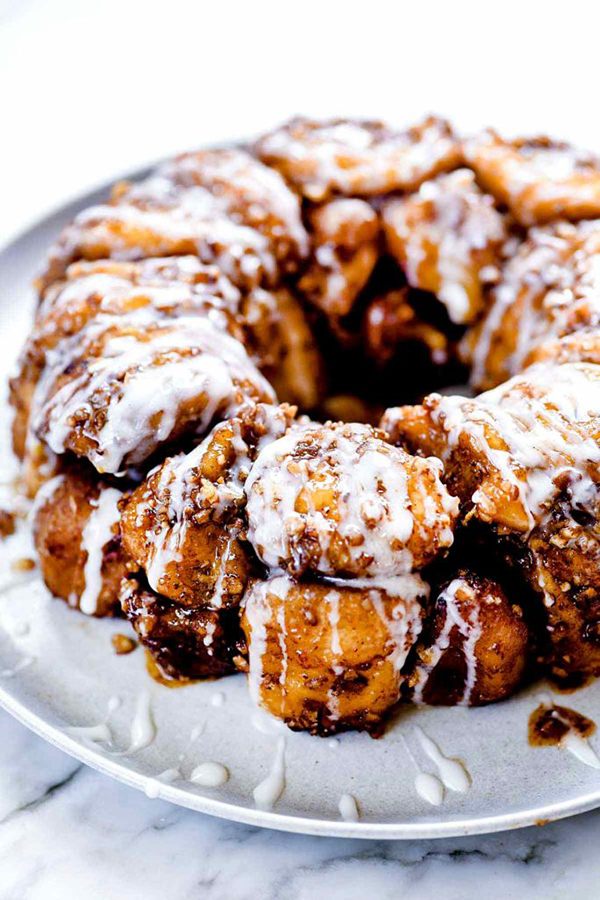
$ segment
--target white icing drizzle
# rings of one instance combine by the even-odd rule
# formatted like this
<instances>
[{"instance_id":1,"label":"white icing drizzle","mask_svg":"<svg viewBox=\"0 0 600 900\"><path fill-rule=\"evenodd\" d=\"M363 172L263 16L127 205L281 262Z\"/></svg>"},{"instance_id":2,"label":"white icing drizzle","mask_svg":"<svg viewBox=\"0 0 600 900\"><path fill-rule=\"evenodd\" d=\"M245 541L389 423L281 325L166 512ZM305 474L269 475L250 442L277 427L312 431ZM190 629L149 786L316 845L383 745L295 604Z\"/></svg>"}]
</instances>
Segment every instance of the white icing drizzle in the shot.
<instances>
[{"instance_id":1,"label":"white icing drizzle","mask_svg":"<svg viewBox=\"0 0 600 900\"><path fill-rule=\"evenodd\" d=\"M435 776L419 770L414 782L417 793L424 799L432 805L439 806L443 802L444 796L444 790L442 782Z\"/></svg>"},{"instance_id":2,"label":"white icing drizzle","mask_svg":"<svg viewBox=\"0 0 600 900\"><path fill-rule=\"evenodd\" d=\"M258 144L259 154L268 161L283 163L287 174L293 181L302 185L303 193L312 200L320 202L330 190L346 194L359 193L377 193L410 187L422 180L452 155L455 147L455 140L443 120L430 118L408 131L396 132L379 123L352 121L311 122L298 119L262 138Z\"/></svg>"},{"instance_id":3,"label":"white icing drizzle","mask_svg":"<svg viewBox=\"0 0 600 900\"><path fill-rule=\"evenodd\" d=\"M400 672L406 660L410 649L421 632L423 611L419 598L424 599L428 594L427 587L421 592L421 579L417 576L399 576L403 583L408 582L406 594L392 593L388 596L400 598L388 615L380 591L372 588L368 590L368 597L383 624L386 628L391 639L392 649L389 657L396 671Z\"/></svg>"},{"instance_id":4,"label":"white icing drizzle","mask_svg":"<svg viewBox=\"0 0 600 900\"><path fill-rule=\"evenodd\" d=\"M471 787L471 779L464 765L456 759L446 757L442 752L439 747L419 726L415 726L415 731L425 753L437 767L440 777L445 787L456 792L464 793Z\"/></svg>"},{"instance_id":5,"label":"white icing drizzle","mask_svg":"<svg viewBox=\"0 0 600 900\"><path fill-rule=\"evenodd\" d=\"M188 742L183 751L179 754L178 758L179 762L183 762L190 751L199 738L204 733L206 726L206 721L203 721L192 728Z\"/></svg>"},{"instance_id":6,"label":"white icing drizzle","mask_svg":"<svg viewBox=\"0 0 600 900\"><path fill-rule=\"evenodd\" d=\"M73 737L81 738L92 743L101 743L110 744L112 740L112 736L109 728L106 722L102 722L95 725L87 726L71 726L64 729L67 734Z\"/></svg>"},{"instance_id":7,"label":"white icing drizzle","mask_svg":"<svg viewBox=\"0 0 600 900\"><path fill-rule=\"evenodd\" d=\"M502 385L471 400L458 397L433 398L432 418L447 434L447 457L462 436L467 435L517 495L532 529L558 492L557 477L562 474L570 475L580 494L593 498L597 497L596 473L590 474L591 467L600 465L600 447L591 432L600 414L600 367L584 363L567 363L560 365L540 363ZM480 487L472 496L472 501L485 519L490 501L485 490ZM491 443L489 435L501 437L507 449L499 449Z\"/></svg>"},{"instance_id":8,"label":"white icing drizzle","mask_svg":"<svg viewBox=\"0 0 600 900\"><path fill-rule=\"evenodd\" d=\"M224 591L225 580L228 570L228 564L232 558L232 549L234 541L239 537L235 529L230 529L230 533L221 559L219 572L215 585L210 605L217 609L222 607ZM212 631L206 636L212 644Z\"/></svg>"},{"instance_id":9,"label":"white icing drizzle","mask_svg":"<svg viewBox=\"0 0 600 900\"><path fill-rule=\"evenodd\" d=\"M560 746L569 752L582 763L596 769L600 769L600 759L595 751L591 746L589 741L574 732L570 731L563 739Z\"/></svg>"},{"instance_id":10,"label":"white icing drizzle","mask_svg":"<svg viewBox=\"0 0 600 900\"><path fill-rule=\"evenodd\" d=\"M298 568L304 566L302 536L308 531L313 546L316 542L321 558L310 563L322 574L335 576L337 569L330 557L331 542L343 538L351 565L357 569L355 574L377 576L409 574L413 567L413 557L407 545L415 529L436 535L440 547L450 546L453 540L452 523L458 506L439 480L439 471L432 465L434 485L430 490L430 503L425 504L425 521L415 521L407 488L407 456L378 439L368 427L356 424L325 426L312 423L293 429L261 451L245 484L250 539L263 562L273 568ZM331 491L338 515L313 505L311 489ZM300 495L308 506L307 512L296 512ZM319 453L305 452L305 446L315 447Z\"/></svg>"},{"instance_id":11,"label":"white icing drizzle","mask_svg":"<svg viewBox=\"0 0 600 900\"><path fill-rule=\"evenodd\" d=\"M240 420L236 419L216 425L198 446L188 454L181 454L166 461L160 469L160 475L139 506L138 522L143 525L143 514L148 507L165 514L155 515L156 527L145 533L151 551L146 566L146 574L151 587L160 594L162 581L173 564L183 564L182 551L188 530L202 503L206 502L202 481L198 476L204 457L212 448L222 429L233 430L231 445L235 452L235 459L222 479L210 484L210 501L211 515L218 520L225 520L229 512L236 509L245 499L243 485L251 466L251 453L257 452L285 431L288 421L277 406L261 404L254 408L263 421L264 432L257 442L256 448L251 449L242 437ZM223 554L214 593L210 600L212 607L219 608L222 604L227 564L237 532L230 526L228 543ZM212 637L207 634L207 645Z\"/></svg>"},{"instance_id":12,"label":"white icing drizzle","mask_svg":"<svg viewBox=\"0 0 600 900\"><path fill-rule=\"evenodd\" d=\"M331 634L331 645L332 669L335 675L342 674L344 670L340 657L342 657L342 649L338 627L340 619L340 593L336 590L330 590L325 597L328 607L328 618ZM329 714L332 720L339 720L339 703L334 688L334 682L327 693L327 705ZM285 678L283 682L285 685Z\"/></svg>"},{"instance_id":13,"label":"white icing drizzle","mask_svg":"<svg viewBox=\"0 0 600 900\"><path fill-rule=\"evenodd\" d=\"M417 773L414 779L414 786L417 793L425 800L432 805L439 806L443 802L444 796L444 786L441 780L434 775L424 772L419 766L414 755L410 749L404 735L400 735L408 756L414 767Z\"/></svg>"},{"instance_id":14,"label":"white icing drizzle","mask_svg":"<svg viewBox=\"0 0 600 900\"><path fill-rule=\"evenodd\" d=\"M358 589L365 593L365 602L371 603L390 637L386 656L399 674L409 653L421 630L423 611L422 601L428 596L428 587L417 574L377 579L355 579L351 580L328 578L324 581L333 587L326 595L331 633L332 670L337 675L343 671L343 653L339 632L341 590ZM285 702L285 687L287 664L285 601L289 592L297 583L285 573L252 584L243 599L246 618L251 630L248 651L248 679L250 694L255 703L260 704L265 660L267 653L267 627L271 621L272 613L269 596L279 598L277 613L277 637L281 653L281 669L278 680L282 687L281 704ZM328 692L328 713L333 720L339 715L338 700L331 688Z\"/></svg>"},{"instance_id":15,"label":"white icing drizzle","mask_svg":"<svg viewBox=\"0 0 600 900\"><path fill-rule=\"evenodd\" d=\"M118 503L122 495L116 488L101 488L96 507L92 511L83 530L81 542L82 550L88 554L84 568L85 587L80 598L79 607L84 614L93 615L97 610L98 600L103 586L102 573L104 547L113 538L113 527L119 520L120 514Z\"/></svg>"},{"instance_id":16,"label":"white icing drizzle","mask_svg":"<svg viewBox=\"0 0 600 900\"><path fill-rule=\"evenodd\" d=\"M337 590L330 590L326 596L326 600L329 608L328 617L331 628L331 649L334 659L342 654L338 625L340 620L340 610L339 608L340 594Z\"/></svg>"},{"instance_id":17,"label":"white icing drizzle","mask_svg":"<svg viewBox=\"0 0 600 900\"><path fill-rule=\"evenodd\" d=\"M189 252L195 249L199 258L205 263L214 263L236 284L251 287L263 280L275 281L277 268L268 238L255 229L237 223L227 216L211 194L200 186L177 191L165 178L155 177L135 187L119 205L99 205L90 207L79 214L63 232L60 241L51 252L51 258L67 256L72 248L94 249L99 245L108 248L108 255L118 259L139 259L150 251L136 246L135 235L143 232L154 256L168 255L181 248ZM137 202L145 202L146 209L133 205ZM125 243L120 237L123 233L126 238Z\"/></svg>"},{"instance_id":18,"label":"white icing drizzle","mask_svg":"<svg viewBox=\"0 0 600 900\"><path fill-rule=\"evenodd\" d=\"M228 328L228 315L237 314L241 297L240 291L214 267L203 266L196 257L173 258L144 260L136 264L112 264L118 267L115 271L95 271L101 263L81 263L69 269L66 282L59 282L48 289L40 306L33 335L37 339L51 340L56 327L56 315L68 314L72 306L79 307L93 299L96 314L120 314L140 307L149 306L158 314L197 312L207 316L220 328Z\"/></svg>"},{"instance_id":19,"label":"white icing drizzle","mask_svg":"<svg viewBox=\"0 0 600 900\"><path fill-rule=\"evenodd\" d=\"M65 453L75 412L90 411L97 397L103 397L104 423L95 431L86 424L80 427L93 443L87 455L98 471L119 474L124 463L135 465L141 462L158 446L170 438L183 407L192 401L205 400L194 419L195 431L204 432L219 409L233 412L240 401L238 385L247 383L266 398L275 399L272 389L248 357L241 343L218 329L205 317L183 316L160 325L148 318L146 312L142 310L135 314L118 317L101 316L91 322L74 338L64 341L49 354L47 367L37 387L32 418L34 430L43 432L44 439L55 453ZM52 393L54 382L69 361L82 354L96 341L102 341L102 354L90 358L82 373Z\"/></svg>"},{"instance_id":20,"label":"white icing drizzle","mask_svg":"<svg viewBox=\"0 0 600 900\"><path fill-rule=\"evenodd\" d=\"M121 698L117 696L112 696L108 699L106 716L103 721L97 724L89 726L70 726L64 729L66 733L71 736L81 738L92 743L97 743L112 744L112 735L108 723L110 717L121 705Z\"/></svg>"},{"instance_id":21,"label":"white icing drizzle","mask_svg":"<svg viewBox=\"0 0 600 900\"><path fill-rule=\"evenodd\" d=\"M477 172L493 171L500 180L501 190L507 194L509 206L514 207L521 222L529 226L536 221L536 207L541 204L552 205L554 213L560 213L562 204L588 204L595 199L600 178L596 159L589 153L568 145L552 143L543 147L534 139L520 144L505 142L492 131L487 129L465 142L464 149L466 158L474 167Z\"/></svg>"},{"instance_id":22,"label":"white icing drizzle","mask_svg":"<svg viewBox=\"0 0 600 900\"><path fill-rule=\"evenodd\" d=\"M249 692L256 705L260 704L263 675L263 662L267 649L267 626L271 617L271 611L268 601L268 594L272 593L280 598L284 599L294 583L287 575L281 575L266 581L255 582L247 592L244 597L245 614L251 630L251 637L248 650L248 657L249 667L248 676Z\"/></svg>"},{"instance_id":23,"label":"white icing drizzle","mask_svg":"<svg viewBox=\"0 0 600 900\"><path fill-rule=\"evenodd\" d=\"M151 799L159 798L161 786L165 784L169 784L181 779L182 777L180 770L177 768L168 768L154 777L147 780L144 790L147 797Z\"/></svg>"},{"instance_id":24,"label":"white icing drizzle","mask_svg":"<svg viewBox=\"0 0 600 900\"><path fill-rule=\"evenodd\" d=\"M600 229L598 221L573 224L561 222L547 228L534 228L530 230L528 238L516 251L504 266L500 283L494 290L493 301L477 336L472 359L471 384L484 384L488 359L493 343L506 325L503 318L513 307L517 315L517 330L515 344L503 361L508 375L513 375L522 369L527 355L532 348L553 337L559 337L570 332L574 323L580 329L583 325L597 326L600 321L600 266L598 260Z\"/></svg>"},{"instance_id":25,"label":"white icing drizzle","mask_svg":"<svg viewBox=\"0 0 600 900\"><path fill-rule=\"evenodd\" d=\"M260 734L267 735L272 735L287 730L283 721L274 717L264 709L258 708L253 711L251 721L253 726Z\"/></svg>"},{"instance_id":26,"label":"white icing drizzle","mask_svg":"<svg viewBox=\"0 0 600 900\"><path fill-rule=\"evenodd\" d=\"M265 811L271 810L284 791L285 785L285 739L282 735L277 742L274 759L269 773L265 779L257 785L253 792L254 801L257 808Z\"/></svg>"},{"instance_id":27,"label":"white icing drizzle","mask_svg":"<svg viewBox=\"0 0 600 900\"><path fill-rule=\"evenodd\" d=\"M288 668L287 633L286 608L284 603L280 603L277 614L278 634L278 639L281 655L281 669L279 677L279 682L282 687L282 706L285 692L286 681Z\"/></svg>"},{"instance_id":28,"label":"white icing drizzle","mask_svg":"<svg viewBox=\"0 0 600 900\"><path fill-rule=\"evenodd\" d=\"M156 734L156 727L152 716L150 692L146 691L142 691L138 696L136 703L135 711L131 726L131 731L130 744L124 755L129 755L137 752L147 747L154 741Z\"/></svg>"},{"instance_id":29,"label":"white icing drizzle","mask_svg":"<svg viewBox=\"0 0 600 900\"><path fill-rule=\"evenodd\" d=\"M212 694L210 700L211 705L215 708L219 708L224 706L226 702L227 698L225 692L219 691Z\"/></svg>"},{"instance_id":30,"label":"white icing drizzle","mask_svg":"<svg viewBox=\"0 0 600 900\"><path fill-rule=\"evenodd\" d=\"M501 243L505 237L504 219L495 209L492 197L481 192L475 184L474 174L469 170L461 169L452 173L424 183L417 193L404 199L392 201L385 209L384 218L388 228L400 239L405 260L405 271L409 284L417 288L432 289L431 279L430 271L433 266L440 284L435 289L436 296L446 307L451 320L456 323L467 323L473 315L473 300L478 301L478 293L472 298L469 293L479 292L479 278L486 276L478 261L482 253ZM434 259L426 252L435 247Z\"/></svg>"},{"instance_id":31,"label":"white icing drizzle","mask_svg":"<svg viewBox=\"0 0 600 900\"><path fill-rule=\"evenodd\" d=\"M341 817L344 821L353 822L359 821L360 816L356 800L351 794L345 793L341 795L338 806Z\"/></svg>"},{"instance_id":32,"label":"white icing drizzle","mask_svg":"<svg viewBox=\"0 0 600 900\"><path fill-rule=\"evenodd\" d=\"M302 224L298 199L276 170L268 167L243 150L233 148L186 154L161 166L158 175L187 186L200 184L211 191L212 202L235 220L241 217L245 224L252 224L260 231L267 227L270 217L278 220L273 230L278 237L286 237L295 244L300 255L305 255L308 250L308 236Z\"/></svg>"},{"instance_id":33,"label":"white icing drizzle","mask_svg":"<svg viewBox=\"0 0 600 900\"><path fill-rule=\"evenodd\" d=\"M216 787L221 786L227 782L229 778L229 772L227 768L219 762L211 761L206 761L195 767L190 776L190 782L207 787Z\"/></svg>"},{"instance_id":34,"label":"white icing drizzle","mask_svg":"<svg viewBox=\"0 0 600 900\"><path fill-rule=\"evenodd\" d=\"M469 705L476 684L478 665L475 649L482 632L479 616L479 602L475 596L472 588L465 579L459 577L452 580L440 594L437 601L445 606L446 613L443 627L433 646L428 648L426 660L421 660L415 670L416 681L414 685L413 700L415 704L423 704L423 696L429 677L450 645L451 632L457 627L463 639L461 646L466 669L463 693L457 705ZM459 591L476 601L463 606L457 595Z\"/></svg>"},{"instance_id":35,"label":"white icing drizzle","mask_svg":"<svg viewBox=\"0 0 600 900\"><path fill-rule=\"evenodd\" d=\"M0 677L5 678L12 678L24 669L35 663L35 657L29 656L25 656L12 667L0 670Z\"/></svg>"},{"instance_id":36,"label":"white icing drizzle","mask_svg":"<svg viewBox=\"0 0 600 900\"><path fill-rule=\"evenodd\" d=\"M43 483L37 492L34 500L29 510L28 521L34 527L37 515L47 502L51 500L59 486L63 483L66 476L64 473L59 473Z\"/></svg>"}]
</instances>

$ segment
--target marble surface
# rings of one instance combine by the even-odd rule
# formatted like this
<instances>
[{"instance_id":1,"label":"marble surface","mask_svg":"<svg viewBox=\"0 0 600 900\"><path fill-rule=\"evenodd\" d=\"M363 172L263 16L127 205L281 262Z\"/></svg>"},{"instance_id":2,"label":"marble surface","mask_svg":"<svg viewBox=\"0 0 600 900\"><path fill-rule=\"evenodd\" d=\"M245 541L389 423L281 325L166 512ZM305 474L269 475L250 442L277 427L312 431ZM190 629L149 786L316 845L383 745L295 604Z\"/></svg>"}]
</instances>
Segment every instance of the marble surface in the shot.
<instances>
[{"instance_id":1,"label":"marble surface","mask_svg":"<svg viewBox=\"0 0 600 900\"><path fill-rule=\"evenodd\" d=\"M443 898L447 900L464 900L481 895L487 900L597 898L600 894L600 811L557 823L497 835L429 841L389 842L313 838L269 831L222 821L157 801L94 772L39 739L4 713L0 713L0 900L113 900L318 900L364 900L370 896L383 900Z\"/></svg>"}]
</instances>

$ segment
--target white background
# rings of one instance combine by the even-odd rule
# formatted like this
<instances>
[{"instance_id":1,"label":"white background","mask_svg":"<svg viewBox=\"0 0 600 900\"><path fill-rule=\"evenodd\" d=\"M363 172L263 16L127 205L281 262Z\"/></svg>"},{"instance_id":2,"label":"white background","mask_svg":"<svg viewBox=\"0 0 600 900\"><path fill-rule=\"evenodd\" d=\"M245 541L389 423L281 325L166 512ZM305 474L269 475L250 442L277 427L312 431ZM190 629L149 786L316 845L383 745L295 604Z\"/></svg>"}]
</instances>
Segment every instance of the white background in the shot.
<instances>
[{"instance_id":1,"label":"white background","mask_svg":"<svg viewBox=\"0 0 600 900\"><path fill-rule=\"evenodd\" d=\"M489 123L511 132L548 131L600 149L600 120L596 95L599 80L600 6L592 2L527 2L363 0L298 0L230 2L187 0L0 0L0 242L61 200L143 162L205 142L255 133L294 114L359 114L408 124L428 110L446 114L467 130Z\"/></svg>"}]
</instances>

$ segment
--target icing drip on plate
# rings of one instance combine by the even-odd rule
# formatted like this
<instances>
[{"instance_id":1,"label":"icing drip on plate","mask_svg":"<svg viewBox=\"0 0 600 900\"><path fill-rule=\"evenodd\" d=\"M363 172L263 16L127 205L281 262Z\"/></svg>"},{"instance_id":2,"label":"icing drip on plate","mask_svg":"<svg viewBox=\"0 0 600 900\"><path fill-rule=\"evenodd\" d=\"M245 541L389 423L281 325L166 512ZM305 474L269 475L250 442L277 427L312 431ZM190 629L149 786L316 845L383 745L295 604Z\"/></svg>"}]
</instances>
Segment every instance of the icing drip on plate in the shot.
<instances>
[{"instance_id":1,"label":"icing drip on plate","mask_svg":"<svg viewBox=\"0 0 600 900\"><path fill-rule=\"evenodd\" d=\"M440 777L445 787L456 792L464 793L471 787L471 779L464 765L456 759L446 757L435 742L417 725L415 730L419 739L422 749L437 768Z\"/></svg>"},{"instance_id":2,"label":"icing drip on plate","mask_svg":"<svg viewBox=\"0 0 600 900\"><path fill-rule=\"evenodd\" d=\"M285 737L281 736L277 742L275 754L270 771L266 778L255 787L253 793L255 805L258 809L268 811L272 809L284 791L285 785Z\"/></svg>"},{"instance_id":3,"label":"icing drip on plate","mask_svg":"<svg viewBox=\"0 0 600 900\"><path fill-rule=\"evenodd\" d=\"M192 783L207 787L217 787L221 786L227 782L229 778L229 772L227 768L219 762L211 761L206 761L195 767L190 776L190 780Z\"/></svg>"},{"instance_id":4,"label":"icing drip on plate","mask_svg":"<svg viewBox=\"0 0 600 900\"><path fill-rule=\"evenodd\" d=\"M352 822L358 822L360 817L356 800L351 794L345 793L341 795L338 806L341 818L345 821Z\"/></svg>"}]
</instances>

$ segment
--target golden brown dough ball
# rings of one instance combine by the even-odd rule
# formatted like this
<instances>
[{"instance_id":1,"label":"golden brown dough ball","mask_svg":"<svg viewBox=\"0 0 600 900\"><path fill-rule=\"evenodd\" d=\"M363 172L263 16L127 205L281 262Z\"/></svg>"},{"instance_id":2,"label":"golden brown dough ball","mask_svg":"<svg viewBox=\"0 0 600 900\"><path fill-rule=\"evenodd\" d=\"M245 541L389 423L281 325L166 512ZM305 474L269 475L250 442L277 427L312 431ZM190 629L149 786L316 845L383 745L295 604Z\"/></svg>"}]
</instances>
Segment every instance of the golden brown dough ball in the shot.
<instances>
[{"instance_id":1,"label":"golden brown dough ball","mask_svg":"<svg viewBox=\"0 0 600 900\"><path fill-rule=\"evenodd\" d=\"M593 218L600 215L600 163L595 156L564 143L553 141L546 137L523 138L512 141L504 140L492 130L488 130L466 142L465 153L467 163L474 169L478 182L501 203L509 208L516 219L524 225L542 224L559 219L580 219Z\"/></svg>"},{"instance_id":2,"label":"golden brown dough ball","mask_svg":"<svg viewBox=\"0 0 600 900\"><path fill-rule=\"evenodd\" d=\"M379 255L378 240L380 227L377 215L370 205L362 200L354 198L338 198L315 208L309 212L310 229L313 245L313 255L310 265L298 282L298 288L310 302L324 313L334 328L338 327L339 319L349 314L373 271Z\"/></svg>"},{"instance_id":3,"label":"golden brown dough ball","mask_svg":"<svg viewBox=\"0 0 600 900\"><path fill-rule=\"evenodd\" d=\"M532 591L532 607L546 634L546 647L540 655L556 676L600 672L599 536L597 526L600 504L600 366L586 363L539 363L501 386L472 400L431 395L422 406L388 411L382 424L394 439L413 452L439 455L445 464L445 477L450 491L460 497L464 520L475 519L493 529L493 533L510 537L512 544L505 554L524 576Z\"/></svg>"},{"instance_id":4,"label":"golden brown dough ball","mask_svg":"<svg viewBox=\"0 0 600 900\"><path fill-rule=\"evenodd\" d=\"M525 361L525 368L540 362L552 362L558 365L571 362L591 363L595 365L600 365L600 328L585 328L560 338L554 338L540 344L531 351Z\"/></svg>"},{"instance_id":5,"label":"golden brown dough ball","mask_svg":"<svg viewBox=\"0 0 600 900\"><path fill-rule=\"evenodd\" d=\"M260 452L246 482L248 535L258 555L266 565L298 575L306 572L353 577L390 576L409 573L426 565L443 549L451 546L458 506L440 480L441 467L438 461L419 459L387 444L383 435L367 425L327 423L298 426Z\"/></svg>"},{"instance_id":6,"label":"golden brown dough ball","mask_svg":"<svg viewBox=\"0 0 600 900\"><path fill-rule=\"evenodd\" d=\"M306 255L308 248L308 239L302 223L299 200L295 193L289 189L277 171L268 167L244 150L233 148L229 149L202 150L183 154L164 164L157 174L174 185L191 189L190 197L193 204L197 187L209 191L216 205L224 210L234 222L255 229L267 238L282 271L294 271L298 261ZM132 193L145 199L145 188L135 185Z\"/></svg>"},{"instance_id":7,"label":"golden brown dough ball","mask_svg":"<svg viewBox=\"0 0 600 900\"><path fill-rule=\"evenodd\" d=\"M375 298L370 302L366 310L363 329L366 349L379 363L386 363L394 356L402 344L415 342L426 347L432 364L441 365L449 361L450 351L449 339L442 331L421 319L409 301L410 288L406 286Z\"/></svg>"},{"instance_id":8,"label":"golden brown dough ball","mask_svg":"<svg viewBox=\"0 0 600 900\"><path fill-rule=\"evenodd\" d=\"M213 266L204 266L193 256L171 259L150 259L135 263L110 260L94 263L77 263L69 267L64 281L55 283L47 292L37 314L35 326L20 357L18 374L11 380L11 403L14 407L13 440L15 451L20 458L24 456L30 413L35 391L47 360L62 341L81 332L90 321L99 316L123 316L143 310L158 324L171 317L194 315L205 316L216 329L228 333L242 342L252 360L273 385L281 400L300 403L307 410L317 405L323 386L323 367L321 358L305 314L299 302L285 289L271 292L258 288L248 292L241 292Z\"/></svg>"},{"instance_id":9,"label":"golden brown dough ball","mask_svg":"<svg viewBox=\"0 0 600 900\"><path fill-rule=\"evenodd\" d=\"M157 469L133 492L122 517L123 542L129 553L144 570L153 590L185 606L207 605L217 608L239 604L250 573L248 550L244 545L245 525L242 518L245 502L244 484L259 449L283 434L293 421L294 409L284 406L249 406L237 417L217 425L199 446L190 452L169 459Z\"/></svg>"},{"instance_id":10,"label":"golden brown dough ball","mask_svg":"<svg viewBox=\"0 0 600 900\"><path fill-rule=\"evenodd\" d=\"M239 616L236 611L218 610L199 607L181 607L154 593L139 578L132 577L122 580L120 596L123 611L136 632L140 642L150 653L158 672L159 680L165 682L195 680L220 677L235 671L234 661L238 653L237 644L240 639Z\"/></svg>"},{"instance_id":11,"label":"golden brown dough ball","mask_svg":"<svg viewBox=\"0 0 600 900\"><path fill-rule=\"evenodd\" d=\"M307 730L314 734L325 735L352 728L374 732L380 731L382 717L398 699L402 666L421 626L422 600L427 594L427 586L415 575L396 580L393 594L376 587L354 588L341 582L330 584L294 583L285 575L251 585L245 600L242 625L248 647L249 686L254 700L293 729Z\"/></svg>"},{"instance_id":12,"label":"golden brown dough ball","mask_svg":"<svg viewBox=\"0 0 600 900\"><path fill-rule=\"evenodd\" d=\"M541 362L500 386L473 399L456 396L429 395L421 406L387 410L381 424L393 441L411 452L437 456L444 462L446 482L451 492L460 498L464 514L496 527L501 533L513 533L527 537L551 509L563 491L581 494L589 490L593 495L600 480L600 367L584 363L569 363L558 366Z\"/></svg>"},{"instance_id":13,"label":"golden brown dough ball","mask_svg":"<svg viewBox=\"0 0 600 900\"><path fill-rule=\"evenodd\" d=\"M156 322L142 311L115 319L108 317L91 321L73 338L62 343L55 359L47 366L37 393L32 425L35 433L58 455L69 451L86 458L101 472L118 473L126 466L139 465L161 446L188 433L202 435L217 417L227 417L249 400L270 402L275 398L272 389L250 360L241 343L221 332L205 317L185 316L163 322Z\"/></svg>"},{"instance_id":14,"label":"golden brown dough ball","mask_svg":"<svg viewBox=\"0 0 600 900\"><path fill-rule=\"evenodd\" d=\"M584 328L597 327L600 322L600 285L597 261L600 250L600 226L596 221L573 224L561 222L547 228L532 229L527 238L504 265L500 281L491 293L491 304L484 319L467 334L463 343L463 356L471 366L470 382L477 389L493 387L522 370L530 354L543 342L568 335Z\"/></svg>"},{"instance_id":15,"label":"golden brown dough ball","mask_svg":"<svg viewBox=\"0 0 600 900\"><path fill-rule=\"evenodd\" d=\"M479 705L502 700L511 694L519 685L527 662L528 630L520 608L509 603L501 587L495 582L462 569L443 588L435 598L416 646L412 666L406 672L405 692L413 702L437 705Z\"/></svg>"},{"instance_id":16,"label":"golden brown dough ball","mask_svg":"<svg viewBox=\"0 0 600 900\"><path fill-rule=\"evenodd\" d=\"M600 529L598 525L600 508L597 498L582 496L583 504L573 510L567 501L557 504L551 515L532 534L527 545L528 552L520 562L518 556L514 563L524 570L532 589L540 595L542 606L539 618L545 638L540 649L540 658L556 679L567 679L573 676L600 676Z\"/></svg>"},{"instance_id":17,"label":"golden brown dough ball","mask_svg":"<svg viewBox=\"0 0 600 900\"><path fill-rule=\"evenodd\" d=\"M276 312L274 324L257 335L258 330L253 324L257 318L250 309L245 317L245 331L253 333L245 341L250 350L255 342L258 350L252 355L262 361L260 368L272 386L279 401L297 405L305 412L318 406L325 389L325 364L303 307L290 290L283 288L271 293ZM252 292L252 298L265 293L260 288Z\"/></svg>"},{"instance_id":18,"label":"golden brown dough ball","mask_svg":"<svg viewBox=\"0 0 600 900\"><path fill-rule=\"evenodd\" d=\"M473 322L484 306L483 288L486 282L494 282L499 277L500 248L507 236L504 218L494 207L493 198L480 190L475 183L473 173L464 168L424 183L416 194L387 201L383 211L384 229L388 245L404 271L410 286L433 293L444 306L451 321L458 324Z\"/></svg>"},{"instance_id":19,"label":"golden brown dough ball","mask_svg":"<svg viewBox=\"0 0 600 900\"><path fill-rule=\"evenodd\" d=\"M143 309L155 314L156 319L185 313L206 315L218 329L227 330L239 339L244 337L238 314L242 299L239 291L212 266L202 266L194 256L177 259L149 259L134 264L107 260L95 263L77 263L69 267L64 280L53 284L46 293L37 313L34 327L20 355L17 374L10 381L10 401L15 410L13 426L13 447L20 458L24 457L30 413L36 388L48 358L63 340L79 333L91 320L100 315L117 317ZM274 315L263 305L253 304L253 322L263 322L266 317L272 320Z\"/></svg>"},{"instance_id":20,"label":"golden brown dough ball","mask_svg":"<svg viewBox=\"0 0 600 900\"><path fill-rule=\"evenodd\" d=\"M276 169L311 201L319 202L334 194L371 196L398 190L413 190L428 178L457 167L462 159L462 150L448 122L431 116L405 131L394 131L381 122L373 121L334 119L318 122L298 117L260 139L254 147L261 160Z\"/></svg>"},{"instance_id":21,"label":"golden brown dough ball","mask_svg":"<svg viewBox=\"0 0 600 900\"><path fill-rule=\"evenodd\" d=\"M119 610L119 585L128 568L127 556L122 546L119 527L121 491L98 480L93 471L74 466L52 478L42 486L36 498L32 518L34 540L43 579L51 593L88 615L99 617L115 615Z\"/></svg>"},{"instance_id":22,"label":"golden brown dough ball","mask_svg":"<svg viewBox=\"0 0 600 900\"><path fill-rule=\"evenodd\" d=\"M196 255L203 263L214 264L238 286L248 289L258 286L272 287L278 283L281 271L294 269L307 250L307 237L301 222L299 201L278 174L241 150L220 150L187 155L159 167L150 177L139 183L116 185L109 203L93 206L83 211L65 228L51 251L46 270L38 284L42 292L54 281L63 277L66 267L73 261L111 258L133 260L151 257Z\"/></svg>"}]
</instances>

